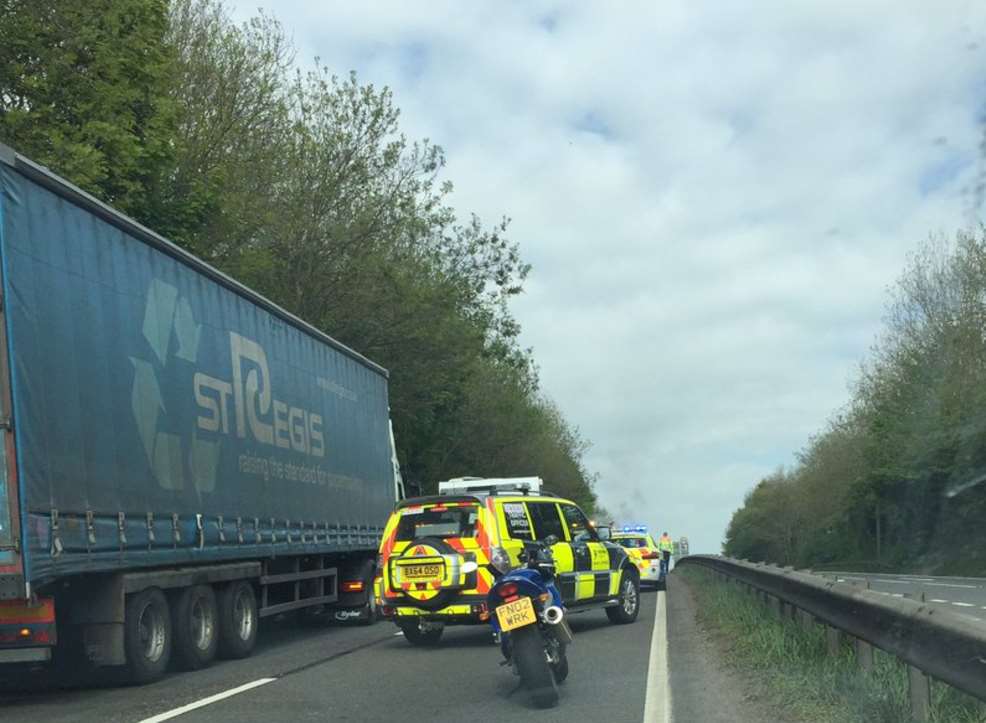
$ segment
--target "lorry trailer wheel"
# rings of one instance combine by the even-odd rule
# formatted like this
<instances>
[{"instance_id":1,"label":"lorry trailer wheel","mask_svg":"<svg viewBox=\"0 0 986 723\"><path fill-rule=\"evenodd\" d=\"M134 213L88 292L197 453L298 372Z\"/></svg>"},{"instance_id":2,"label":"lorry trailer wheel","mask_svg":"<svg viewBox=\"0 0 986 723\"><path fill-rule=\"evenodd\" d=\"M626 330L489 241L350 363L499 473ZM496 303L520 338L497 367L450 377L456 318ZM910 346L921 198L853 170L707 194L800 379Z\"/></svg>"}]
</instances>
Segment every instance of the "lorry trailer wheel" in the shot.
<instances>
[{"instance_id":1,"label":"lorry trailer wheel","mask_svg":"<svg viewBox=\"0 0 986 723\"><path fill-rule=\"evenodd\" d=\"M124 644L127 661L127 676L130 681L137 684L149 683L160 678L165 674L172 653L172 623L167 598L159 588L149 588L128 598L125 610Z\"/></svg>"},{"instance_id":2,"label":"lorry trailer wheel","mask_svg":"<svg viewBox=\"0 0 986 723\"><path fill-rule=\"evenodd\" d=\"M196 670L206 667L214 660L217 651L219 622L216 599L212 587L208 585L198 585L183 589L179 594L173 612L174 645L177 662L183 670Z\"/></svg>"},{"instance_id":3,"label":"lorry trailer wheel","mask_svg":"<svg viewBox=\"0 0 986 723\"><path fill-rule=\"evenodd\" d=\"M545 645L537 626L529 626L512 632L512 655L522 682L530 693L532 702L539 708L549 708L557 704L559 698L555 676L545 654Z\"/></svg>"},{"instance_id":4,"label":"lorry trailer wheel","mask_svg":"<svg viewBox=\"0 0 986 723\"><path fill-rule=\"evenodd\" d=\"M374 583L374 570L371 565L364 576L364 589L367 593L367 601L365 606L361 613L359 621L360 625L373 625L379 619L379 614L376 602Z\"/></svg>"},{"instance_id":5,"label":"lorry trailer wheel","mask_svg":"<svg viewBox=\"0 0 986 723\"><path fill-rule=\"evenodd\" d=\"M233 581L221 589L218 596L219 626L218 644L220 655L225 658L234 659L244 658L250 655L256 643L258 619L256 599L252 585L246 581Z\"/></svg>"}]
</instances>

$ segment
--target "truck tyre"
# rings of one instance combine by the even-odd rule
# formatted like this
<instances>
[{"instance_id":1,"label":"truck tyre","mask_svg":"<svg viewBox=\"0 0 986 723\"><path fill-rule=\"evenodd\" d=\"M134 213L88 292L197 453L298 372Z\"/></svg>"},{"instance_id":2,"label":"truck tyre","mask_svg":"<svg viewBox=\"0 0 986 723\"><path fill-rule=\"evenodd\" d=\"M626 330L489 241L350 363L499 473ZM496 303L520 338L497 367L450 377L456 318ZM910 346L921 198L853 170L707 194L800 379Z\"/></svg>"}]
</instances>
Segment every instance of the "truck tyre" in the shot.
<instances>
[{"instance_id":1,"label":"truck tyre","mask_svg":"<svg viewBox=\"0 0 986 723\"><path fill-rule=\"evenodd\" d=\"M629 568L624 568L621 578L619 592L619 601L618 605L606 608L606 613L612 623L625 624L633 623L638 617L640 605L640 586L639 577Z\"/></svg>"},{"instance_id":2,"label":"truck tyre","mask_svg":"<svg viewBox=\"0 0 986 723\"><path fill-rule=\"evenodd\" d=\"M367 601L359 619L359 624L367 626L372 625L378 620L379 615L376 603L374 584L375 571L374 566L370 563L365 571L363 576L364 588L367 592Z\"/></svg>"},{"instance_id":3,"label":"truck tyre","mask_svg":"<svg viewBox=\"0 0 986 723\"><path fill-rule=\"evenodd\" d=\"M250 655L256 643L258 620L256 599L252 585L246 581L233 581L221 589L218 596L219 626L218 644L220 656L229 659L240 659Z\"/></svg>"},{"instance_id":4,"label":"truck tyre","mask_svg":"<svg viewBox=\"0 0 986 723\"><path fill-rule=\"evenodd\" d=\"M173 611L174 649L177 664L184 670L197 670L208 666L214 659L217 653L219 620L215 595L211 585L197 585L180 590Z\"/></svg>"},{"instance_id":5,"label":"truck tyre","mask_svg":"<svg viewBox=\"0 0 986 723\"><path fill-rule=\"evenodd\" d=\"M522 682L530 693L532 702L538 708L549 708L557 704L559 696L553 671L546 658L544 644L541 634L536 626L529 626L511 632L512 640L512 655Z\"/></svg>"},{"instance_id":6,"label":"truck tyre","mask_svg":"<svg viewBox=\"0 0 986 723\"><path fill-rule=\"evenodd\" d=\"M124 645L127 661L127 677L131 683L143 684L155 681L165 674L172 652L172 623L167 598L159 588L150 588L128 597L125 608Z\"/></svg>"},{"instance_id":7,"label":"truck tyre","mask_svg":"<svg viewBox=\"0 0 986 723\"><path fill-rule=\"evenodd\" d=\"M429 647L437 645L444 631L444 626L437 626L422 630L420 626L419 621L415 618L408 622L402 621L397 623L407 641L415 646Z\"/></svg>"}]
</instances>

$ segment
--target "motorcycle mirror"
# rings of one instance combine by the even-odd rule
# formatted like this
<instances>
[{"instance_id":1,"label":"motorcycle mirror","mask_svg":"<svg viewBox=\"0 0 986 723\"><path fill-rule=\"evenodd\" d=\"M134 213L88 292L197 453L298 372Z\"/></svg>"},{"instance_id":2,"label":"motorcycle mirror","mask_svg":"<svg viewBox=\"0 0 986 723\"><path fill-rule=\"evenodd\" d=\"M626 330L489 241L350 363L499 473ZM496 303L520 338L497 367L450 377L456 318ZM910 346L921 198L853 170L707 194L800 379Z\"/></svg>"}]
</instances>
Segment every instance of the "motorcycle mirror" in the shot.
<instances>
[{"instance_id":1,"label":"motorcycle mirror","mask_svg":"<svg viewBox=\"0 0 986 723\"><path fill-rule=\"evenodd\" d=\"M463 564L461 569L463 573L468 574L472 573L478 570L478 566L477 562L473 561L468 561Z\"/></svg>"}]
</instances>

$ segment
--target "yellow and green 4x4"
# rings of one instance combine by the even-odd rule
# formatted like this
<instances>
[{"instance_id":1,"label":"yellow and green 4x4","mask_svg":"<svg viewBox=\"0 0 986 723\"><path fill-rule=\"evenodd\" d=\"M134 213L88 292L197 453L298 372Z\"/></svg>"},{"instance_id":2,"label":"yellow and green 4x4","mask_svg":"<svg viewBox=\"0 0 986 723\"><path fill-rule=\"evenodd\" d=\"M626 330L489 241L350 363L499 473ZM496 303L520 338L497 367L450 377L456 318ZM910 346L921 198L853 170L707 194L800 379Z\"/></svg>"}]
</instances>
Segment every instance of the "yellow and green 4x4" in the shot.
<instances>
[{"instance_id":1,"label":"yellow and green 4x4","mask_svg":"<svg viewBox=\"0 0 986 723\"><path fill-rule=\"evenodd\" d=\"M524 540L543 540L552 535L559 540L552 548L556 566L556 584L570 613L602 606L613 623L633 623L638 616L640 601L640 580L637 568L621 545L600 539L584 513L574 502L543 491L539 478L486 479L460 478L439 484L439 495L404 500L397 505L388 522L381 543L375 592L377 604L383 615L392 618L411 644L437 644L445 625L485 623L489 616L485 600L496 577L520 564Z\"/></svg>"}]
</instances>

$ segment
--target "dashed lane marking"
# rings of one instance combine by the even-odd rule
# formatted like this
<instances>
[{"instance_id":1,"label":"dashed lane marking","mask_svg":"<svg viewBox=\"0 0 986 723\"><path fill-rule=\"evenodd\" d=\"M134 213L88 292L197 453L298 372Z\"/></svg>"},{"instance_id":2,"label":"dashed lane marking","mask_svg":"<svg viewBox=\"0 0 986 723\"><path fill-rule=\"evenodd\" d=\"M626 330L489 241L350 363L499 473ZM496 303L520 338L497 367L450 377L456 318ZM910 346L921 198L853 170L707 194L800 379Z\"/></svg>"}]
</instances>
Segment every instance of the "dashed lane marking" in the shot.
<instances>
[{"instance_id":1,"label":"dashed lane marking","mask_svg":"<svg viewBox=\"0 0 986 723\"><path fill-rule=\"evenodd\" d=\"M237 687L199 700L157 715L144 719L139 723L160 723L177 717L193 710L207 706L214 703L267 684L276 681L276 678L262 678Z\"/></svg>"}]
</instances>

